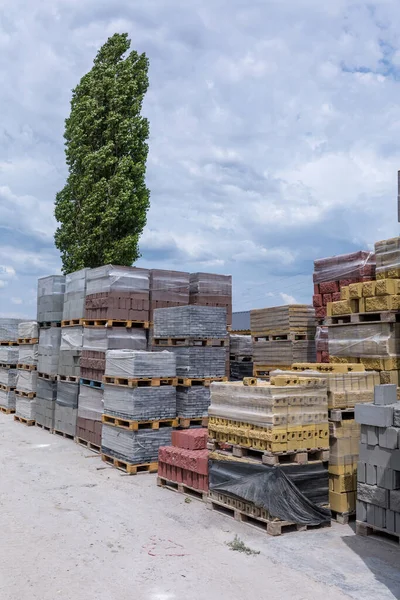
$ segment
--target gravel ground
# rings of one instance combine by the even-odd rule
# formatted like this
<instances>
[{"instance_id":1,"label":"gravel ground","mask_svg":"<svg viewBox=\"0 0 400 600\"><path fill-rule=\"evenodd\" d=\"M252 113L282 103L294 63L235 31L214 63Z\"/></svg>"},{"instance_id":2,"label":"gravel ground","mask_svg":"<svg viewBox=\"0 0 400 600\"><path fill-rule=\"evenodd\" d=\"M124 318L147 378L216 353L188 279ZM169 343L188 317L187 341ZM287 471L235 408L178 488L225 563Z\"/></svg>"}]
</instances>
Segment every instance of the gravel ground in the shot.
<instances>
[{"instance_id":1,"label":"gravel ground","mask_svg":"<svg viewBox=\"0 0 400 600\"><path fill-rule=\"evenodd\" d=\"M0 414L0 518L1 526L0 559L0 600L233 600L322 600L360 599L368 600L400 598L400 547L385 540L355 536L352 527L335 524L331 527L307 532L289 533L273 538L253 528L207 509L204 503L196 500L186 503L183 495L156 487L156 475L127 476L101 462L101 458L70 441L50 434L36 427L27 427L13 421L13 417ZM227 545L236 534L258 555L249 556L231 550Z\"/></svg>"}]
</instances>

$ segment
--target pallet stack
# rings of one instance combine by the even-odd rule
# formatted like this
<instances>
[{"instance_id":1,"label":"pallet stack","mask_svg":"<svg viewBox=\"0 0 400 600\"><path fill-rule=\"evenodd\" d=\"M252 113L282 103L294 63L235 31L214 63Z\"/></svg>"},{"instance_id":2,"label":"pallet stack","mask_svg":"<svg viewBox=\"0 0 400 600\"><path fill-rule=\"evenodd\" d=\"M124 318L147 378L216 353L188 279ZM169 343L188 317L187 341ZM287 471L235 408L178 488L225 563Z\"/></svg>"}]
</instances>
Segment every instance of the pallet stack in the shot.
<instances>
[{"instance_id":1,"label":"pallet stack","mask_svg":"<svg viewBox=\"0 0 400 600\"><path fill-rule=\"evenodd\" d=\"M63 318L64 301L66 277L56 275L43 278L38 280L38 294L37 319L39 327L38 360L37 368L38 374L36 400L36 425L53 433L54 425L54 418L57 394L57 380L59 356L61 341L61 322Z\"/></svg>"},{"instance_id":2,"label":"pallet stack","mask_svg":"<svg viewBox=\"0 0 400 600\"><path fill-rule=\"evenodd\" d=\"M16 407L14 419L28 425L34 425L36 416L36 401L37 381L38 375L37 371L38 353L38 325L36 321L22 322L18 325L18 338L19 348L17 370L17 377L15 394L16 398Z\"/></svg>"},{"instance_id":3,"label":"pallet stack","mask_svg":"<svg viewBox=\"0 0 400 600\"><path fill-rule=\"evenodd\" d=\"M167 350L176 356L176 373L178 378L177 397L177 414L180 426L186 428L192 425L207 426L207 413L210 402L210 382L217 380L226 380L226 353L227 347L226 308L206 306L183 306L165 309L155 309L154 314L154 328L153 351L160 352Z\"/></svg>"},{"instance_id":4,"label":"pallet stack","mask_svg":"<svg viewBox=\"0 0 400 600\"><path fill-rule=\"evenodd\" d=\"M158 447L170 445L171 441L172 427L176 425L176 363L175 356L169 352L154 353L131 350L108 350L106 354L106 374L103 379L104 385L104 413L102 417L102 437L101 444L102 460L130 474L134 474L140 471L157 472Z\"/></svg>"},{"instance_id":5,"label":"pallet stack","mask_svg":"<svg viewBox=\"0 0 400 600\"><path fill-rule=\"evenodd\" d=\"M15 393L17 378L17 369L19 350L18 341L18 327L21 319L10 319L2 318L0 321L0 411L6 414L11 414L15 413Z\"/></svg>"},{"instance_id":6,"label":"pallet stack","mask_svg":"<svg viewBox=\"0 0 400 600\"><path fill-rule=\"evenodd\" d=\"M232 276L206 273L194 273L190 275L190 297L189 302L194 305L225 308L226 312L226 324L229 328L232 324Z\"/></svg>"},{"instance_id":7,"label":"pallet stack","mask_svg":"<svg viewBox=\"0 0 400 600\"><path fill-rule=\"evenodd\" d=\"M268 378L270 372L276 369L289 368L296 362L315 362L315 312L312 306L304 305L287 305L285 306L253 310L250 314L253 345L253 358L254 362L253 373L255 377Z\"/></svg>"},{"instance_id":8,"label":"pallet stack","mask_svg":"<svg viewBox=\"0 0 400 600\"><path fill-rule=\"evenodd\" d=\"M229 334L230 360L230 380L243 380L244 377L253 377L253 352L252 339L251 335L247 335Z\"/></svg>"},{"instance_id":9,"label":"pallet stack","mask_svg":"<svg viewBox=\"0 0 400 600\"><path fill-rule=\"evenodd\" d=\"M368 535L374 533L383 533L395 536L398 542L400 535L400 404L397 400L397 394L396 385L392 384L376 385L373 404L356 405L356 419L361 428L361 440L358 470L357 505L357 533L361 535Z\"/></svg>"},{"instance_id":10,"label":"pallet stack","mask_svg":"<svg viewBox=\"0 0 400 600\"><path fill-rule=\"evenodd\" d=\"M150 272L150 321L153 322L154 318L154 310L160 308L169 308L179 306L184 306L189 304L189 285L190 273L167 270L152 269Z\"/></svg>"}]
</instances>

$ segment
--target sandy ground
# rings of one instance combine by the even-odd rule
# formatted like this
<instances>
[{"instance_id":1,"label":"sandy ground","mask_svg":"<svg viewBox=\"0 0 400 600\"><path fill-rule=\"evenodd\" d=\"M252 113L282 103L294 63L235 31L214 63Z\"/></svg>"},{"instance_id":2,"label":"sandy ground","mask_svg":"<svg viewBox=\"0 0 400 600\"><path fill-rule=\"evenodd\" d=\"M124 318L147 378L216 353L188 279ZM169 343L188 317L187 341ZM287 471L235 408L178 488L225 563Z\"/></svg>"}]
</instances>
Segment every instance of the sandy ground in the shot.
<instances>
[{"instance_id":1,"label":"sandy ground","mask_svg":"<svg viewBox=\"0 0 400 600\"><path fill-rule=\"evenodd\" d=\"M70 441L50 434L36 427L30 427L14 422L12 417L0 414L0 600L187 600L339 600L347 598L368 600L400 598L400 546L379 539L356 537L351 527L334 524L332 528L288 534L273 538L253 528L207 509L204 503L196 500L186 503L183 495L156 487L156 475L127 476L101 462L101 458ZM259 555L249 556L230 550L227 544L237 535Z\"/></svg>"}]
</instances>

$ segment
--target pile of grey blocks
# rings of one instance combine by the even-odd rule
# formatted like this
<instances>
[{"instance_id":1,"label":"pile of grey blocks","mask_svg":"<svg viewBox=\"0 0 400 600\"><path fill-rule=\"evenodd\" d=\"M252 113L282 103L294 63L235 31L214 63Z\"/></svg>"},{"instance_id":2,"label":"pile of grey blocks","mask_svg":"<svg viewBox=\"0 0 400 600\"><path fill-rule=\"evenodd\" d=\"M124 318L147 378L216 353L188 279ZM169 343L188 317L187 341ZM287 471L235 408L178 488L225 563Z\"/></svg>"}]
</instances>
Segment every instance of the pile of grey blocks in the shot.
<instances>
[{"instance_id":1,"label":"pile of grey blocks","mask_svg":"<svg viewBox=\"0 0 400 600\"><path fill-rule=\"evenodd\" d=\"M181 378L220 378L226 376L226 348L222 347L194 346L170 346L167 351L176 356L176 375ZM156 346L152 349L157 352L161 351L166 349Z\"/></svg>"},{"instance_id":2,"label":"pile of grey blocks","mask_svg":"<svg viewBox=\"0 0 400 600\"><path fill-rule=\"evenodd\" d=\"M375 529L399 536L400 532L400 404L397 400L397 387L393 384L375 386L374 403L370 404L358 404L355 408L355 419L361 426L361 436L357 480L357 533L366 535Z\"/></svg>"},{"instance_id":3,"label":"pile of grey blocks","mask_svg":"<svg viewBox=\"0 0 400 600\"><path fill-rule=\"evenodd\" d=\"M131 464L144 464L157 461L159 447L171 445L172 433L172 427L166 427L157 430L147 429L136 431L132 431L108 425L103 423L102 432L102 452L107 455L113 457Z\"/></svg>"},{"instance_id":4,"label":"pile of grey blocks","mask_svg":"<svg viewBox=\"0 0 400 600\"><path fill-rule=\"evenodd\" d=\"M52 376L56 376L58 372L59 355L61 342L61 327L55 326L49 326L45 327L41 327L39 331L38 358L38 372L41 374L46 374Z\"/></svg>"},{"instance_id":5,"label":"pile of grey blocks","mask_svg":"<svg viewBox=\"0 0 400 600\"><path fill-rule=\"evenodd\" d=\"M69 326L61 328L61 342L58 360L58 375L80 377L80 359L82 354L83 342L83 326Z\"/></svg>"},{"instance_id":6,"label":"pile of grey blocks","mask_svg":"<svg viewBox=\"0 0 400 600\"><path fill-rule=\"evenodd\" d=\"M0 341L6 341L17 342L18 338L18 330L19 324L24 321L22 319L4 318L0 318Z\"/></svg>"},{"instance_id":7,"label":"pile of grey blocks","mask_svg":"<svg viewBox=\"0 0 400 600\"><path fill-rule=\"evenodd\" d=\"M63 311L63 315L62 317L63 321L81 319L84 317L85 309L86 294L88 267L80 270L67 275L66 275Z\"/></svg>"},{"instance_id":8,"label":"pile of grey blocks","mask_svg":"<svg viewBox=\"0 0 400 600\"><path fill-rule=\"evenodd\" d=\"M9 410L15 410L15 390L17 379L17 367L19 352L18 346L0 346L0 384L7 389L0 390L0 406Z\"/></svg>"},{"instance_id":9,"label":"pile of grey blocks","mask_svg":"<svg viewBox=\"0 0 400 600\"><path fill-rule=\"evenodd\" d=\"M124 378L172 378L176 376L176 359L173 353L166 351L158 353L124 349L120 350L108 350L106 353L106 363L105 372L106 376L110 376Z\"/></svg>"},{"instance_id":10,"label":"pile of grey blocks","mask_svg":"<svg viewBox=\"0 0 400 600\"><path fill-rule=\"evenodd\" d=\"M142 421L147 420L172 419L176 417L176 387L171 385L161 386L138 387L134 388L124 386L106 385L104 387L104 413L109 415L132 420Z\"/></svg>"},{"instance_id":11,"label":"pile of grey blocks","mask_svg":"<svg viewBox=\"0 0 400 600\"><path fill-rule=\"evenodd\" d=\"M168 308L159 308L154 311L154 328L153 332L154 338L191 338L200 339L215 338L217 339L226 338L227 334L226 317L226 308L216 307L196 306L190 305Z\"/></svg>"},{"instance_id":12,"label":"pile of grey blocks","mask_svg":"<svg viewBox=\"0 0 400 600\"><path fill-rule=\"evenodd\" d=\"M76 429L76 424L78 411L79 383L62 381L57 381L57 395L54 414L54 430L60 433L63 433L75 437Z\"/></svg>"},{"instance_id":13,"label":"pile of grey blocks","mask_svg":"<svg viewBox=\"0 0 400 600\"><path fill-rule=\"evenodd\" d=\"M37 382L36 407L36 423L52 431L54 428L54 422L55 404L57 396L57 382L53 379L46 379L39 376Z\"/></svg>"},{"instance_id":14,"label":"pile of grey blocks","mask_svg":"<svg viewBox=\"0 0 400 600\"><path fill-rule=\"evenodd\" d=\"M57 275L54 275L38 279L37 306L37 320L40 324L54 322L59 322L62 320L65 288L65 276Z\"/></svg>"}]
</instances>

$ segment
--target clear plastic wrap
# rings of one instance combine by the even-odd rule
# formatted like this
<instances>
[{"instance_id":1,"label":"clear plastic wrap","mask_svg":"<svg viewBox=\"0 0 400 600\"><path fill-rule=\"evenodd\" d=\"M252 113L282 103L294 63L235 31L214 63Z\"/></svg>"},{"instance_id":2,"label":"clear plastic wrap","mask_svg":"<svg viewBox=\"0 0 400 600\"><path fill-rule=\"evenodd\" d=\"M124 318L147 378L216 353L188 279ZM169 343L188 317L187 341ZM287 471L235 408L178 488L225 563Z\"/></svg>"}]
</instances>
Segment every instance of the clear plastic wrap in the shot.
<instances>
[{"instance_id":1,"label":"clear plastic wrap","mask_svg":"<svg viewBox=\"0 0 400 600\"><path fill-rule=\"evenodd\" d=\"M253 362L260 365L277 365L288 366L298 362L315 362L316 358L316 349L314 340L288 340L270 341L262 339L253 342Z\"/></svg>"},{"instance_id":2,"label":"clear plastic wrap","mask_svg":"<svg viewBox=\"0 0 400 600\"><path fill-rule=\"evenodd\" d=\"M224 297L232 295L232 275L225 275L206 273L192 273L190 276L190 294L216 296L222 296Z\"/></svg>"},{"instance_id":3,"label":"clear plastic wrap","mask_svg":"<svg viewBox=\"0 0 400 600\"><path fill-rule=\"evenodd\" d=\"M375 243L376 263L376 273L377 279L385 276L391 278L396 278L399 276L400 264L400 237L398 237L380 241Z\"/></svg>"},{"instance_id":4,"label":"clear plastic wrap","mask_svg":"<svg viewBox=\"0 0 400 600\"><path fill-rule=\"evenodd\" d=\"M37 364L38 358L38 344L23 344L19 346L18 364L22 364L33 365Z\"/></svg>"},{"instance_id":5,"label":"clear plastic wrap","mask_svg":"<svg viewBox=\"0 0 400 600\"><path fill-rule=\"evenodd\" d=\"M8 391L0 390L0 406L1 406L7 409L15 409L15 393L12 389L12 391Z\"/></svg>"},{"instance_id":6,"label":"clear plastic wrap","mask_svg":"<svg viewBox=\"0 0 400 600\"><path fill-rule=\"evenodd\" d=\"M138 292L149 292L149 270L140 268L109 265L105 265L94 269L90 269L87 275L87 295L113 291Z\"/></svg>"},{"instance_id":7,"label":"clear plastic wrap","mask_svg":"<svg viewBox=\"0 0 400 600\"><path fill-rule=\"evenodd\" d=\"M154 338L170 338L191 337L199 339L210 338L223 338L227 336L226 321L226 309L221 307L201 306L190 305L168 308L159 308L154 311Z\"/></svg>"},{"instance_id":8,"label":"clear plastic wrap","mask_svg":"<svg viewBox=\"0 0 400 600\"><path fill-rule=\"evenodd\" d=\"M103 412L103 408L104 404L103 399L103 389L80 384L78 403L78 417L99 421L101 421L101 417Z\"/></svg>"},{"instance_id":9,"label":"clear plastic wrap","mask_svg":"<svg viewBox=\"0 0 400 600\"><path fill-rule=\"evenodd\" d=\"M35 321L26 321L19 323L18 328L18 338L25 339L38 339L38 323Z\"/></svg>"},{"instance_id":10,"label":"clear plastic wrap","mask_svg":"<svg viewBox=\"0 0 400 600\"><path fill-rule=\"evenodd\" d=\"M69 406L62 405L56 402L54 412L54 429L75 437L76 431L76 426L78 409L73 407Z\"/></svg>"},{"instance_id":11,"label":"clear plastic wrap","mask_svg":"<svg viewBox=\"0 0 400 600\"><path fill-rule=\"evenodd\" d=\"M198 418L207 416L210 403L210 388L201 386L187 387L177 387L176 404L176 415L183 418Z\"/></svg>"},{"instance_id":12,"label":"clear plastic wrap","mask_svg":"<svg viewBox=\"0 0 400 600\"><path fill-rule=\"evenodd\" d=\"M60 350L75 350L82 349L83 343L83 327L79 326L72 327L65 327L61 328L61 341Z\"/></svg>"},{"instance_id":13,"label":"clear plastic wrap","mask_svg":"<svg viewBox=\"0 0 400 600\"><path fill-rule=\"evenodd\" d=\"M85 268L70 274L66 275L66 284L63 309L63 320L79 319L84 317L85 310L86 284L87 274L89 269Z\"/></svg>"},{"instance_id":14,"label":"clear plastic wrap","mask_svg":"<svg viewBox=\"0 0 400 600\"><path fill-rule=\"evenodd\" d=\"M77 271L66 275L65 282L65 293L67 294L83 292L84 294L86 291L86 287L87 275L89 271L89 268L84 268Z\"/></svg>"},{"instance_id":15,"label":"clear plastic wrap","mask_svg":"<svg viewBox=\"0 0 400 600\"><path fill-rule=\"evenodd\" d=\"M168 346L168 352L175 355L176 359L176 375L180 377L195 378L203 378L212 377L217 378L226 376L226 370L227 348L223 347L193 346L186 347L182 346ZM152 348L154 352L166 352L159 345Z\"/></svg>"},{"instance_id":16,"label":"clear plastic wrap","mask_svg":"<svg viewBox=\"0 0 400 600\"><path fill-rule=\"evenodd\" d=\"M273 333L277 332L288 333L294 330L310 330L314 333L316 324L315 317L315 310L313 306L309 305L302 305L288 305L251 310L250 313L250 323L252 335Z\"/></svg>"},{"instance_id":17,"label":"clear plastic wrap","mask_svg":"<svg viewBox=\"0 0 400 600\"><path fill-rule=\"evenodd\" d=\"M37 382L38 376L37 371L26 370L22 370L18 369L17 379L16 386L17 390L29 393L31 392L36 393L37 389Z\"/></svg>"},{"instance_id":18,"label":"clear plastic wrap","mask_svg":"<svg viewBox=\"0 0 400 600\"><path fill-rule=\"evenodd\" d=\"M158 457L158 450L160 446L164 446L171 445L172 428L167 427L156 430L149 429L136 431L127 430L103 424L102 431L102 452L107 455L113 456L132 464L140 464L157 461Z\"/></svg>"},{"instance_id":19,"label":"clear plastic wrap","mask_svg":"<svg viewBox=\"0 0 400 600\"><path fill-rule=\"evenodd\" d=\"M16 365L18 362L19 350L19 346L0 346L0 364Z\"/></svg>"},{"instance_id":20,"label":"clear plastic wrap","mask_svg":"<svg viewBox=\"0 0 400 600\"><path fill-rule=\"evenodd\" d=\"M17 369L12 369L0 368L0 384L1 384L8 387L16 387L17 381L17 377L18 373Z\"/></svg>"},{"instance_id":21,"label":"clear plastic wrap","mask_svg":"<svg viewBox=\"0 0 400 600\"><path fill-rule=\"evenodd\" d=\"M79 387L79 383L62 381L57 381L57 394L56 403L61 406L72 408L78 408Z\"/></svg>"},{"instance_id":22,"label":"clear plastic wrap","mask_svg":"<svg viewBox=\"0 0 400 600\"><path fill-rule=\"evenodd\" d=\"M57 322L62 320L65 287L65 276L54 275L48 277L42 278L38 280L37 307L37 320L39 323L44 322Z\"/></svg>"},{"instance_id":23,"label":"clear plastic wrap","mask_svg":"<svg viewBox=\"0 0 400 600\"><path fill-rule=\"evenodd\" d=\"M134 388L105 385L104 390L104 412L118 417L134 420L151 420L175 418L176 414L176 388L172 386L148 387L140 387Z\"/></svg>"},{"instance_id":24,"label":"clear plastic wrap","mask_svg":"<svg viewBox=\"0 0 400 600\"><path fill-rule=\"evenodd\" d=\"M251 335L247 335L229 334L230 348L230 354L239 357L247 357L252 358L253 354L253 350L252 339Z\"/></svg>"},{"instance_id":25,"label":"clear plastic wrap","mask_svg":"<svg viewBox=\"0 0 400 600\"><path fill-rule=\"evenodd\" d=\"M58 371L59 354L61 341L61 327L48 327L46 328L40 328L39 335L38 358L38 371L41 373L46 373L52 375L56 375Z\"/></svg>"},{"instance_id":26,"label":"clear plastic wrap","mask_svg":"<svg viewBox=\"0 0 400 600\"><path fill-rule=\"evenodd\" d=\"M333 281L337 281L349 279L359 279L363 277L369 277L373 278L375 273L375 253L367 251L359 251L353 253L324 258L314 261L314 273L313 277L314 283L318 284Z\"/></svg>"},{"instance_id":27,"label":"clear plastic wrap","mask_svg":"<svg viewBox=\"0 0 400 600\"><path fill-rule=\"evenodd\" d=\"M316 331L315 337L316 347L317 352L328 352L328 350L329 328L325 326L317 326Z\"/></svg>"},{"instance_id":28,"label":"clear plastic wrap","mask_svg":"<svg viewBox=\"0 0 400 600\"><path fill-rule=\"evenodd\" d=\"M18 319L0 318L0 341L17 341L18 337L18 330L19 324L24 320Z\"/></svg>"},{"instance_id":29,"label":"clear plastic wrap","mask_svg":"<svg viewBox=\"0 0 400 600\"><path fill-rule=\"evenodd\" d=\"M36 414L36 399L30 399L24 398L17 396L15 406L16 412L15 414L20 417L29 420L35 420Z\"/></svg>"},{"instance_id":30,"label":"clear plastic wrap","mask_svg":"<svg viewBox=\"0 0 400 600\"><path fill-rule=\"evenodd\" d=\"M57 382L52 380L44 379L38 376L37 385L37 398L43 399L48 401L55 402L57 395Z\"/></svg>"},{"instance_id":31,"label":"clear plastic wrap","mask_svg":"<svg viewBox=\"0 0 400 600\"><path fill-rule=\"evenodd\" d=\"M154 353L129 350L108 350L106 353L106 375L109 376L129 378L143 378L162 377L167 378L176 376L176 359L173 353L166 351Z\"/></svg>"},{"instance_id":32,"label":"clear plastic wrap","mask_svg":"<svg viewBox=\"0 0 400 600\"><path fill-rule=\"evenodd\" d=\"M36 409L36 423L53 430L54 426L54 421L55 401L46 399L41 397L37 397L35 411Z\"/></svg>"},{"instance_id":33,"label":"clear plastic wrap","mask_svg":"<svg viewBox=\"0 0 400 600\"><path fill-rule=\"evenodd\" d=\"M83 350L104 351L118 349L127 349L147 351L147 338L145 329L137 328L113 327L108 328L89 327L85 327L83 331Z\"/></svg>"},{"instance_id":34,"label":"clear plastic wrap","mask_svg":"<svg viewBox=\"0 0 400 600\"><path fill-rule=\"evenodd\" d=\"M329 332L329 352L331 356L361 358L359 357L381 358L400 355L400 324L394 323L386 323L382 322L376 323L363 322L363 323L339 325L331 326Z\"/></svg>"},{"instance_id":35,"label":"clear plastic wrap","mask_svg":"<svg viewBox=\"0 0 400 600\"><path fill-rule=\"evenodd\" d=\"M150 272L150 300L152 301L179 302L183 304L189 304L189 273L166 270L152 269Z\"/></svg>"}]
</instances>

